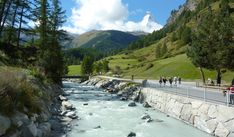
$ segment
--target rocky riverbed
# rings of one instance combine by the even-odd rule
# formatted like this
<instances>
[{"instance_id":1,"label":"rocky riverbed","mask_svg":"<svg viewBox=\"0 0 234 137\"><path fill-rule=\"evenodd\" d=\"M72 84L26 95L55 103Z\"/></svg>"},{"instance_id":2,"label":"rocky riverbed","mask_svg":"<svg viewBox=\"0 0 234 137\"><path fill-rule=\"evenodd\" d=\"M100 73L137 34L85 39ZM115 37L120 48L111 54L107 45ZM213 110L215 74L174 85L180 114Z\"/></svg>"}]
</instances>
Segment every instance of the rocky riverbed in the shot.
<instances>
[{"instance_id":1,"label":"rocky riverbed","mask_svg":"<svg viewBox=\"0 0 234 137\"><path fill-rule=\"evenodd\" d=\"M144 137L162 136L169 137L173 136L178 137L186 137L188 136L195 137L199 136L204 137L209 137L209 135L202 132L196 129L166 115L152 108L146 101L141 104L136 101L141 100L140 91L141 93L141 87L137 84L129 82L123 81L103 79L99 78L95 78L85 82L81 84L69 82L64 82L64 89L66 97L60 96L63 101L69 101L73 106L68 108L76 108L75 114L73 109L68 111L76 118L70 121L68 130L67 135L69 137L77 137L75 136L84 137Z\"/></svg>"}]
</instances>

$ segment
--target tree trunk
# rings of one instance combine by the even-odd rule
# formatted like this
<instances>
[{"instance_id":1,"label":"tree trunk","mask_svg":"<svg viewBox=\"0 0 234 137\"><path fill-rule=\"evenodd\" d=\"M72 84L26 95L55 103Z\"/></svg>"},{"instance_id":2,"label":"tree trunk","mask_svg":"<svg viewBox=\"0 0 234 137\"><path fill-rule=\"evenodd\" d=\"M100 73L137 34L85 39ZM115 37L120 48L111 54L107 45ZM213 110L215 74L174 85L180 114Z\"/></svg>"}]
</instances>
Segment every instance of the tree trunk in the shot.
<instances>
[{"instance_id":1,"label":"tree trunk","mask_svg":"<svg viewBox=\"0 0 234 137\"><path fill-rule=\"evenodd\" d=\"M12 2L13 1L10 1L7 8L6 12L1 25L0 28L0 37L3 30L5 23L9 13Z\"/></svg>"},{"instance_id":2,"label":"tree trunk","mask_svg":"<svg viewBox=\"0 0 234 137\"><path fill-rule=\"evenodd\" d=\"M2 20L3 14L5 10L6 0L3 0L2 6L0 14L0 27L2 23Z\"/></svg>"},{"instance_id":3,"label":"tree trunk","mask_svg":"<svg viewBox=\"0 0 234 137\"><path fill-rule=\"evenodd\" d=\"M16 5L13 17L11 27L11 31L13 31L16 19L17 9L18 11L19 0L18 2L17 0ZM12 38L12 32L11 32L8 38L8 43L10 43Z\"/></svg>"},{"instance_id":4,"label":"tree trunk","mask_svg":"<svg viewBox=\"0 0 234 137\"><path fill-rule=\"evenodd\" d=\"M216 81L217 79L217 85L220 86L221 84L221 76L222 78L221 74L221 70L219 68L217 71L217 76Z\"/></svg>"},{"instance_id":5,"label":"tree trunk","mask_svg":"<svg viewBox=\"0 0 234 137\"><path fill-rule=\"evenodd\" d=\"M22 7L21 12L20 18L20 22L17 36L17 45L19 48L20 41L20 37L22 25L23 15L24 11L24 7Z\"/></svg>"},{"instance_id":6,"label":"tree trunk","mask_svg":"<svg viewBox=\"0 0 234 137\"><path fill-rule=\"evenodd\" d=\"M202 67L199 67L200 72L203 83L204 86L206 84L205 75Z\"/></svg>"}]
</instances>

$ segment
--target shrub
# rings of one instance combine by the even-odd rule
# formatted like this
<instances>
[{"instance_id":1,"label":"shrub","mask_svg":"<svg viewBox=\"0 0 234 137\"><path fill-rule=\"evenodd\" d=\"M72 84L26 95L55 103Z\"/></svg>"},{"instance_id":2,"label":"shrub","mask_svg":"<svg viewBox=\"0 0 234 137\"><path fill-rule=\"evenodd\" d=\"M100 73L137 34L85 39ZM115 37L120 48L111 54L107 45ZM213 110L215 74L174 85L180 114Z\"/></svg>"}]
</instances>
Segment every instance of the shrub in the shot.
<instances>
[{"instance_id":1,"label":"shrub","mask_svg":"<svg viewBox=\"0 0 234 137\"><path fill-rule=\"evenodd\" d=\"M38 90L31 85L30 81L28 81L26 73L22 72L22 70L6 70L10 68L0 70L0 112L7 115L11 115L14 111L15 110L23 111L23 110L25 106L29 111L30 112L34 113L38 113L41 111L39 105L40 107L40 102L39 104L40 99Z\"/></svg>"},{"instance_id":2,"label":"shrub","mask_svg":"<svg viewBox=\"0 0 234 137\"><path fill-rule=\"evenodd\" d=\"M151 63L146 65L146 70L147 70L153 67L154 65Z\"/></svg>"}]
</instances>

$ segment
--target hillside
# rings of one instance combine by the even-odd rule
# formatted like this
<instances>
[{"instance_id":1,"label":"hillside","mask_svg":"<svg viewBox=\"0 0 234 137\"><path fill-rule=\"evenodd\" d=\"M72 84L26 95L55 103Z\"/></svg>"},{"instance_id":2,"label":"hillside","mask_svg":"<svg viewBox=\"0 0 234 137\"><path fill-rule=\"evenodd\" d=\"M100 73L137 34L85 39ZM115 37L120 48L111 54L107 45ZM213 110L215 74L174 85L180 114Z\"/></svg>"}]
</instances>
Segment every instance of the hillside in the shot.
<instances>
[{"instance_id":1,"label":"hillside","mask_svg":"<svg viewBox=\"0 0 234 137\"><path fill-rule=\"evenodd\" d=\"M138 39L139 39L140 36L132 35L134 34L118 31L112 30L108 30L106 31L93 31L82 34L74 37L69 47L74 48L90 48L94 49L103 53L106 53L114 51L123 49L127 47L130 43Z\"/></svg>"},{"instance_id":2,"label":"hillside","mask_svg":"<svg viewBox=\"0 0 234 137\"><path fill-rule=\"evenodd\" d=\"M135 42L129 46L129 50L124 52L121 54L107 58L109 59L111 69L114 70L118 65L121 69L124 77L130 77L132 74L139 78L144 78L157 79L161 76L180 76L184 79L193 80L200 78L200 73L198 69L192 64L190 60L185 53L191 40L191 32L195 29L198 22L196 18L199 17L203 17L208 11L209 4L214 12L219 12L219 3L221 2L216 0L212 1L203 1L199 0L195 1L187 0L187 2L176 11L173 11L168 23L163 29L154 32L139 40ZM222 75L224 80L229 83L233 79L234 73L229 71L228 71ZM216 79L216 71L211 71L205 70L206 79L209 78ZM234 7L234 3L230 1L230 5L233 10ZM232 9L231 13L233 18L234 13Z\"/></svg>"},{"instance_id":3,"label":"hillside","mask_svg":"<svg viewBox=\"0 0 234 137\"><path fill-rule=\"evenodd\" d=\"M130 54L126 55L123 54L110 57L108 59L110 63L109 65L111 69L115 69L116 66L120 66L120 67L122 71L122 75L126 78L130 78L131 75L133 75L137 78L157 79L161 76L168 76L166 77L175 76L179 76L183 78L185 80L193 80L200 79L200 74L199 70L195 67L187 57L185 54L177 55L177 56L165 59L157 60L151 60L150 62L150 56L147 60L143 61L138 60L143 57L144 59L144 55L142 56L136 53L143 52L147 52L147 49L145 50L136 51ZM234 72L229 71L225 73L224 72L223 77L224 81L228 82L232 80L234 75ZM216 72L214 71L205 70L206 78L210 78L215 79L216 77ZM139 55L140 56L135 56L135 55Z\"/></svg>"},{"instance_id":4,"label":"hillside","mask_svg":"<svg viewBox=\"0 0 234 137\"><path fill-rule=\"evenodd\" d=\"M200 79L200 74L199 70L195 67L185 53L186 53L188 46L191 41L191 32L194 31L198 23L197 18L198 17L202 18L208 11L209 4L214 12L219 11L219 7L220 1L217 0L211 1L196 0L196 1L191 0L187 0L187 2L177 10L173 11L167 25L163 29L154 32L134 42L129 45L128 49L117 55L105 58L110 62L109 65L112 71L114 71L120 67L123 77L130 78L132 74L137 78L142 78L157 79L161 76L179 76L187 80L193 80ZM229 82L233 79L234 72L227 71L226 73L222 74L224 81ZM216 72L214 71L205 70L206 79L209 78L216 79ZM232 9L234 8L234 3L230 1L230 5ZM231 12L232 17L234 17L233 10Z\"/></svg>"}]
</instances>

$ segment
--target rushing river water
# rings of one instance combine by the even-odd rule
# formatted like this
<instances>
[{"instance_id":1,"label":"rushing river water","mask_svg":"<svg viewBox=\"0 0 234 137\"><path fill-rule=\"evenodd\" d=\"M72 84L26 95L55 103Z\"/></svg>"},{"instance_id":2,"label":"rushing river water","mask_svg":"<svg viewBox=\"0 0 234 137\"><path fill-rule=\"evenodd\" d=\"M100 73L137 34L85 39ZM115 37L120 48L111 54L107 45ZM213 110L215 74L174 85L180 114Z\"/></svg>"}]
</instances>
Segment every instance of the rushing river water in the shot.
<instances>
[{"instance_id":1,"label":"rushing river water","mask_svg":"<svg viewBox=\"0 0 234 137\"><path fill-rule=\"evenodd\" d=\"M72 130L68 133L68 137L126 137L131 132L135 132L137 137L200 137L209 137L211 136L178 120L166 116L166 115L151 108L149 109L142 107L141 103L134 107L128 107L128 102L119 101L116 95L112 95L95 88L91 86L86 86L68 82L64 82L64 91L70 94L68 98L69 100L77 110L77 115L82 119L78 121L75 121ZM149 114L154 121L150 123L147 123L140 117L146 113Z\"/></svg>"}]
</instances>

